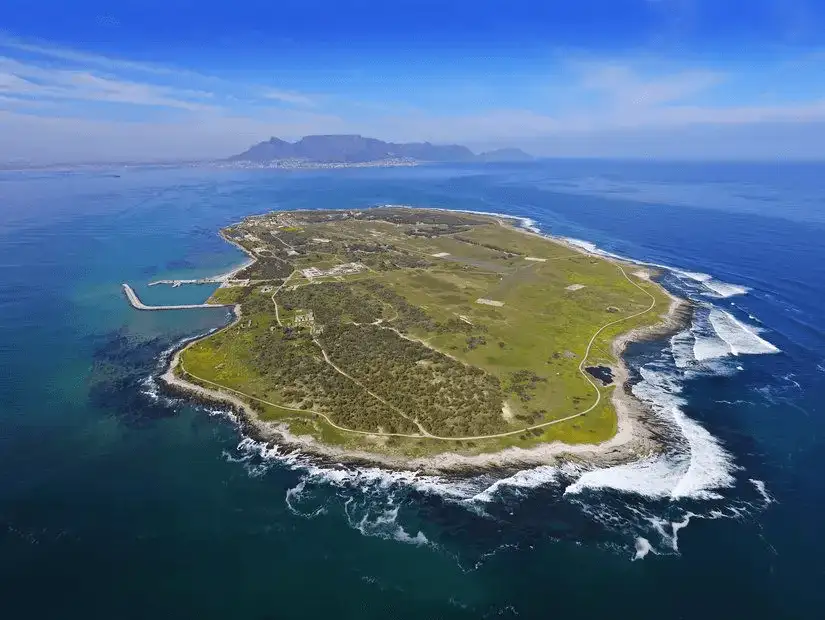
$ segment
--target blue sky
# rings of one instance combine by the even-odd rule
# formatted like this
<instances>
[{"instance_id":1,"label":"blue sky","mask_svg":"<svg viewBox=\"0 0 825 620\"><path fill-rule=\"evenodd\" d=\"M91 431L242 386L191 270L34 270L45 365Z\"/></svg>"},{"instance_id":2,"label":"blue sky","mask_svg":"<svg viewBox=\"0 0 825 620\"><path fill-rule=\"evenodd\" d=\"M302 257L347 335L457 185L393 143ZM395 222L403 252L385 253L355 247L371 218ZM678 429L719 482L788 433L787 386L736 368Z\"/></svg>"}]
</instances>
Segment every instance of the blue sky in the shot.
<instances>
[{"instance_id":1,"label":"blue sky","mask_svg":"<svg viewBox=\"0 0 825 620\"><path fill-rule=\"evenodd\" d=\"M0 160L60 161L221 157L273 135L293 139L309 133L357 133L397 141L461 142L477 149L515 145L548 156L711 158L822 158L825 154L825 0L393 0L240 0L216 3L186 0L132 0L117 2L93 0L4 0L0 34Z\"/></svg>"}]
</instances>

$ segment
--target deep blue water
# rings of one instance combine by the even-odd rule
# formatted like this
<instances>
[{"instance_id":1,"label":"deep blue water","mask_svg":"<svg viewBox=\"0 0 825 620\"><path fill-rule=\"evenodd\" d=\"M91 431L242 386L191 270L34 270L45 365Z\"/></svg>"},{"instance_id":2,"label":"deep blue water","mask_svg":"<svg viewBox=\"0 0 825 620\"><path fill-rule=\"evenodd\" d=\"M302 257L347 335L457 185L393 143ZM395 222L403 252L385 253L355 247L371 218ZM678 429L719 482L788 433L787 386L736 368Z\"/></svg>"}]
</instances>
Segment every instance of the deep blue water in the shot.
<instances>
[{"instance_id":1,"label":"deep blue water","mask_svg":"<svg viewBox=\"0 0 825 620\"><path fill-rule=\"evenodd\" d=\"M825 312L825 164L663 164L561 161L512 166L287 172L136 168L96 173L0 172L0 598L4 617L148 618L367 618L588 617L612 613L642 618L821 618L825 546L819 527L825 503ZM612 470L537 468L516 474L451 480L337 467L247 442L227 416L157 396L151 378L170 345L226 322L224 310L148 313L131 310L121 295L120 282L129 281L149 302L201 300L209 288L147 289L144 284L159 277L211 275L244 259L215 234L219 228L249 214L275 209L360 207L385 203L470 209L530 217L542 230L588 242L604 251L676 268L663 283L700 304L693 327L671 340L632 346L627 357L639 380L634 391L648 400L669 430L664 456Z\"/></svg>"}]
</instances>

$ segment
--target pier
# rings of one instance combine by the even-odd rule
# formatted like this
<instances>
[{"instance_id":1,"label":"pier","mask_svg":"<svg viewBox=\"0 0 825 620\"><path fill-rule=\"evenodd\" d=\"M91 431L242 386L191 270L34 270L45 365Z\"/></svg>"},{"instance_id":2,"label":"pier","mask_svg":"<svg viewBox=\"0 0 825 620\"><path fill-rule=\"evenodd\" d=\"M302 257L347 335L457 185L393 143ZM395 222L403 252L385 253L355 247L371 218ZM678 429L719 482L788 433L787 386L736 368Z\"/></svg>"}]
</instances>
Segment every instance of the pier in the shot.
<instances>
[{"instance_id":1,"label":"pier","mask_svg":"<svg viewBox=\"0 0 825 620\"><path fill-rule=\"evenodd\" d=\"M170 285L173 287L178 287L185 284L191 284L198 285L222 283L226 278L226 276L218 276L209 278L182 280L161 280L150 282L147 286L166 285Z\"/></svg>"},{"instance_id":2,"label":"pier","mask_svg":"<svg viewBox=\"0 0 825 620\"><path fill-rule=\"evenodd\" d=\"M135 292L127 283L123 283L122 287L125 294L132 307L139 310L145 310L149 311L160 310L186 310L191 309L214 308L228 307L231 305L225 304L204 304L166 305L149 306L143 303L139 298Z\"/></svg>"}]
</instances>

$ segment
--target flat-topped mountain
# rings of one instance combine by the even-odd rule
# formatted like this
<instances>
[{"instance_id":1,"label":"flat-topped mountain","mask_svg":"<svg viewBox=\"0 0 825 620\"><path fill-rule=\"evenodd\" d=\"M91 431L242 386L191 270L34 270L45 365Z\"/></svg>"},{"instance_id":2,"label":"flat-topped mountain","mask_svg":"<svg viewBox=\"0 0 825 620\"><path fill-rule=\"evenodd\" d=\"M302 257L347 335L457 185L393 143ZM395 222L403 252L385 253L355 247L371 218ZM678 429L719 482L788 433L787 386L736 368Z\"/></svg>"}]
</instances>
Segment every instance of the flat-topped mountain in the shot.
<instances>
[{"instance_id":1,"label":"flat-topped mountain","mask_svg":"<svg viewBox=\"0 0 825 620\"><path fill-rule=\"evenodd\" d=\"M358 163L398 159L428 162L510 161L522 161L533 158L519 149L502 149L477 156L465 146L457 145L438 145L427 142L417 143L392 143L356 135L313 135L304 137L293 143L274 137L253 146L244 152L229 158L230 161L267 162L272 161L295 160L314 163Z\"/></svg>"},{"instance_id":2,"label":"flat-topped mountain","mask_svg":"<svg viewBox=\"0 0 825 620\"><path fill-rule=\"evenodd\" d=\"M300 160L309 162L328 163L336 162L353 163L405 158L420 161L469 161L474 159L474 154L464 146L456 145L435 145L427 142L421 143L390 143L372 138L366 138L359 135L315 135L304 137L293 143L288 142L275 137L254 146L240 154L229 158L234 161L248 161L259 162L277 160Z\"/></svg>"}]
</instances>

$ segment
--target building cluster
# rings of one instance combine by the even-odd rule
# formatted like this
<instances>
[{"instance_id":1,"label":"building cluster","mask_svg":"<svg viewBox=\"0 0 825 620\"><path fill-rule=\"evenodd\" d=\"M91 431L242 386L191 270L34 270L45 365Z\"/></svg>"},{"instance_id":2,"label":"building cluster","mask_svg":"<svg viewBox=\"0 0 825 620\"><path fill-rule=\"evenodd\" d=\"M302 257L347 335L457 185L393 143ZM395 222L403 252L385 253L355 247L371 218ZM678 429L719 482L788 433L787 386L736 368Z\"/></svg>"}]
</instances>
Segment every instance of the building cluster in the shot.
<instances>
[{"instance_id":1,"label":"building cluster","mask_svg":"<svg viewBox=\"0 0 825 620\"><path fill-rule=\"evenodd\" d=\"M340 264L328 269L321 269L317 267L312 267L300 270L302 275L309 280L322 277L340 276L356 274L366 269L366 265L358 262Z\"/></svg>"}]
</instances>

